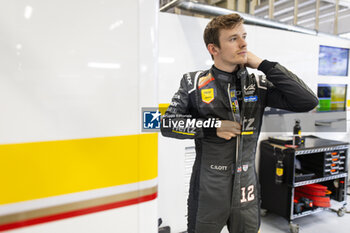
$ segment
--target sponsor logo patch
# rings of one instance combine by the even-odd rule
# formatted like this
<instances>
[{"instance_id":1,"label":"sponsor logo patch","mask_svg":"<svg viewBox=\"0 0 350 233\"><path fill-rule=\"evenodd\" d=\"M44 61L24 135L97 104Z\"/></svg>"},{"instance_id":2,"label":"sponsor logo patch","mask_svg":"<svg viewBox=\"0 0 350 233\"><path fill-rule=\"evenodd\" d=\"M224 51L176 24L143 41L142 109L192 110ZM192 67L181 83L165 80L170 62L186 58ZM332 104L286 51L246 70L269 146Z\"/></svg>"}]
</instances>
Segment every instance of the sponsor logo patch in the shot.
<instances>
[{"instance_id":1,"label":"sponsor logo patch","mask_svg":"<svg viewBox=\"0 0 350 233\"><path fill-rule=\"evenodd\" d=\"M247 88L245 85L244 90L244 91L246 95L252 95L255 91L256 87L255 89L255 84L253 83L254 84L250 84Z\"/></svg>"},{"instance_id":2,"label":"sponsor logo patch","mask_svg":"<svg viewBox=\"0 0 350 233\"><path fill-rule=\"evenodd\" d=\"M200 78L198 82L198 87L199 89L205 86L210 83L210 82L214 80L214 78L211 74L210 72L208 75Z\"/></svg>"},{"instance_id":3,"label":"sponsor logo patch","mask_svg":"<svg viewBox=\"0 0 350 233\"><path fill-rule=\"evenodd\" d=\"M254 124L255 122L255 118L244 118L243 123L242 129L243 128L242 136L244 132L247 135L250 134L253 134L252 130L253 132L256 129Z\"/></svg>"},{"instance_id":4,"label":"sponsor logo patch","mask_svg":"<svg viewBox=\"0 0 350 233\"><path fill-rule=\"evenodd\" d=\"M243 166L243 170L245 173L248 169L248 165L246 164L244 165Z\"/></svg>"},{"instance_id":5,"label":"sponsor logo patch","mask_svg":"<svg viewBox=\"0 0 350 233\"><path fill-rule=\"evenodd\" d=\"M242 171L242 167L240 165L237 169L237 173L240 173Z\"/></svg>"},{"instance_id":6,"label":"sponsor logo patch","mask_svg":"<svg viewBox=\"0 0 350 233\"><path fill-rule=\"evenodd\" d=\"M214 99L214 89L212 88L208 88L210 89L202 89L201 92L202 101L208 104L212 102Z\"/></svg>"},{"instance_id":7,"label":"sponsor logo patch","mask_svg":"<svg viewBox=\"0 0 350 233\"><path fill-rule=\"evenodd\" d=\"M235 92L235 90L231 90L230 92L231 98L232 98L236 97Z\"/></svg>"},{"instance_id":8,"label":"sponsor logo patch","mask_svg":"<svg viewBox=\"0 0 350 233\"><path fill-rule=\"evenodd\" d=\"M237 98L236 93L236 91L235 90L231 90L230 93L231 101L232 105L232 109L235 114L238 111L239 107Z\"/></svg>"},{"instance_id":9,"label":"sponsor logo patch","mask_svg":"<svg viewBox=\"0 0 350 233\"><path fill-rule=\"evenodd\" d=\"M244 102L256 102L258 100L258 96L247 96L249 97L244 97Z\"/></svg>"},{"instance_id":10,"label":"sponsor logo patch","mask_svg":"<svg viewBox=\"0 0 350 233\"><path fill-rule=\"evenodd\" d=\"M192 81L190 76L188 74L187 78L187 81L189 86L192 86Z\"/></svg>"}]
</instances>

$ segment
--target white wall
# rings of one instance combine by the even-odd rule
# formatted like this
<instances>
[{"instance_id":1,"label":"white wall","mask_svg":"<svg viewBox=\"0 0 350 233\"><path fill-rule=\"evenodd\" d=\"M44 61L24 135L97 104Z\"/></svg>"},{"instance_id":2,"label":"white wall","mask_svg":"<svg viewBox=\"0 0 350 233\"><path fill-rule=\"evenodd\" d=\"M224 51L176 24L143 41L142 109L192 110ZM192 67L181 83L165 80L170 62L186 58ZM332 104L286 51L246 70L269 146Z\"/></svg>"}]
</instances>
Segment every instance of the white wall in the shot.
<instances>
[{"instance_id":1,"label":"white wall","mask_svg":"<svg viewBox=\"0 0 350 233\"><path fill-rule=\"evenodd\" d=\"M0 115L0 139L1 143L28 141L50 140L128 134L138 133L138 86L139 68L131 65L135 63L139 52L138 27L138 1L125 2L105 1L56 1L52 2L35 0L30 1L16 1L9 3L2 2L0 18L2 34L0 47L1 51L0 60L3 65L0 75L2 81L0 92L0 103L6 111ZM122 109L129 109L130 116L120 114ZM25 14L30 8L32 13L26 18ZM130 127L123 122L133 122ZM129 102L125 102L124 98L128 98Z\"/></svg>"},{"instance_id":2,"label":"white wall","mask_svg":"<svg viewBox=\"0 0 350 233\"><path fill-rule=\"evenodd\" d=\"M74 1L64 0L43 1L37 0L16 0L12 1L0 1L0 107L2 111L0 115L0 144L91 138L141 134L141 107L157 107L157 81L158 31L158 0L147 1L141 0L122 1L108 0L78 0ZM13 232L141 232L157 232L157 199L149 202L122 208L16 230ZM0 204L0 216L6 214Z\"/></svg>"},{"instance_id":3,"label":"white wall","mask_svg":"<svg viewBox=\"0 0 350 233\"><path fill-rule=\"evenodd\" d=\"M205 47L203 40L203 31L209 19L177 15L164 13L160 13L159 21L159 103L169 103L173 95L179 87L180 79L184 73L201 69L209 69L212 63L211 58ZM331 37L320 37L255 26L246 25L248 49L262 58L278 62L292 71L304 80L316 94L318 83L339 83L350 84L350 77L322 77L317 75L319 44L350 48L350 41ZM165 138L159 135L159 185L159 216L163 218L165 224L170 225L175 232L185 231L186 227L186 203L186 198L183 194L184 190L184 147L194 145L191 140L184 141ZM349 141L349 133L330 133L324 134L316 133L322 137ZM269 133L262 133L260 139L268 138ZM350 97L348 90L348 98Z\"/></svg>"}]
</instances>

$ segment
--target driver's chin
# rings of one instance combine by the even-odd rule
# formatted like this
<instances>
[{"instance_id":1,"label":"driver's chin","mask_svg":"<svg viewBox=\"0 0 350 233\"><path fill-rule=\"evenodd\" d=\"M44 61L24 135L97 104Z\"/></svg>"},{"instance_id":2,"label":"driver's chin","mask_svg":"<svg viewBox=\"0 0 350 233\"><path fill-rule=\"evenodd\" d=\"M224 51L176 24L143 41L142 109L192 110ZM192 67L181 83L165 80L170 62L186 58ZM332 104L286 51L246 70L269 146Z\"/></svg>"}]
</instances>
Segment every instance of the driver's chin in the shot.
<instances>
[{"instance_id":1,"label":"driver's chin","mask_svg":"<svg viewBox=\"0 0 350 233\"><path fill-rule=\"evenodd\" d=\"M234 62L234 63L239 65L243 65L247 63L247 58L239 58L241 59L236 59Z\"/></svg>"}]
</instances>

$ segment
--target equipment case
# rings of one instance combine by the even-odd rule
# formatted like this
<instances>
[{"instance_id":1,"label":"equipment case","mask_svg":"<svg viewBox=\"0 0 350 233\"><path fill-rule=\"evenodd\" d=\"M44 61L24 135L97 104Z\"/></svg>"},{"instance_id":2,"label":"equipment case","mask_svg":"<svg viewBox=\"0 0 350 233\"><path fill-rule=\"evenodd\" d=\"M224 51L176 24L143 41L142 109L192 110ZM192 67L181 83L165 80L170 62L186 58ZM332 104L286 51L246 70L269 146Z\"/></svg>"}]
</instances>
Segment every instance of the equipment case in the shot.
<instances>
[{"instance_id":1,"label":"equipment case","mask_svg":"<svg viewBox=\"0 0 350 233\"><path fill-rule=\"evenodd\" d=\"M291 232L295 233L299 231L299 225L293 224L293 220L305 216L322 211L327 208L315 207L295 214L294 201L295 188L316 183L326 186L332 192L330 198L341 203L343 207L337 210L339 216L343 216L345 212L347 185L347 170L348 172L347 161L349 144L344 142L323 139L313 136L307 136L305 139L305 144L297 148L292 148L272 143L268 140L261 141L260 146L259 176L261 187L261 208L265 210L279 215L289 220ZM282 183L279 184L275 182L276 178L276 164L278 157L280 160L282 155L283 163L283 172Z\"/></svg>"}]
</instances>

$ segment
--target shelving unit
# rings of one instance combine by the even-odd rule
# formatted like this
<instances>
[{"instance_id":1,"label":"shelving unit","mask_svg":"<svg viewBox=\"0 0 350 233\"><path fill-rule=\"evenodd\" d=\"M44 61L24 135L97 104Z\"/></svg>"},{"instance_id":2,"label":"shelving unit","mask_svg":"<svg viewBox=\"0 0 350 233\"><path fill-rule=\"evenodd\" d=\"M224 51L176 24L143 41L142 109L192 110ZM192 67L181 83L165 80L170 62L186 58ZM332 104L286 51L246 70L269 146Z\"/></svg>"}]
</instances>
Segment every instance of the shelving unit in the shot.
<instances>
[{"instance_id":1,"label":"shelving unit","mask_svg":"<svg viewBox=\"0 0 350 233\"><path fill-rule=\"evenodd\" d=\"M306 185L318 183L325 186L332 191L330 198L335 200L343 205L338 211L338 216L342 216L345 212L347 179L348 176L347 157L349 147L348 143L338 141L322 139L312 136L305 137L305 144L297 148L293 148L271 143L267 140L261 142L260 147L259 176L261 186L262 208L269 212L275 213L289 220L291 233L295 233L299 231L299 225L292 223L295 219L320 212L328 208L316 207L311 209L307 209L297 214L294 209L294 193L296 188ZM281 184L275 183L276 173L276 164L279 155L283 162L283 175ZM296 173L296 165L303 170L305 166L310 171L310 176L301 176ZM331 169L328 169L328 156L334 156L334 160Z\"/></svg>"}]
</instances>

